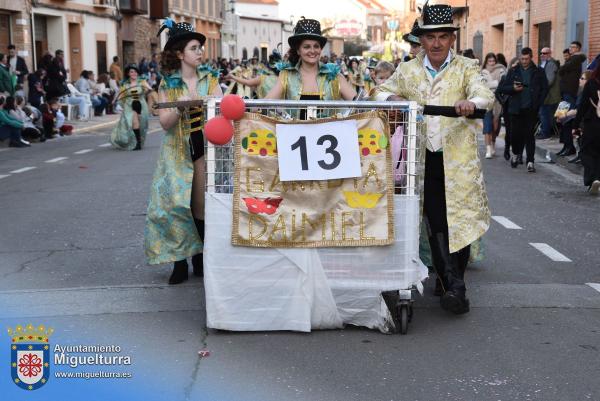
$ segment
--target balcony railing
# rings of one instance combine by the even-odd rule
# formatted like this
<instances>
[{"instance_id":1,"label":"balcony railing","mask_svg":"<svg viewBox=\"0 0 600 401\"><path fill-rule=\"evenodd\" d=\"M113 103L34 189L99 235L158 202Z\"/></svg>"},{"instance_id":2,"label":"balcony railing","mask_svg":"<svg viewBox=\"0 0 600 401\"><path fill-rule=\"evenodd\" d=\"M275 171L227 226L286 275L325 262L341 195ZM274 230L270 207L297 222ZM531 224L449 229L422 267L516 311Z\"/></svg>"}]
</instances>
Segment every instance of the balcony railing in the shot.
<instances>
[{"instance_id":1,"label":"balcony railing","mask_svg":"<svg viewBox=\"0 0 600 401\"><path fill-rule=\"evenodd\" d=\"M115 0L93 0L93 3L94 7L103 8L115 7Z\"/></svg>"}]
</instances>

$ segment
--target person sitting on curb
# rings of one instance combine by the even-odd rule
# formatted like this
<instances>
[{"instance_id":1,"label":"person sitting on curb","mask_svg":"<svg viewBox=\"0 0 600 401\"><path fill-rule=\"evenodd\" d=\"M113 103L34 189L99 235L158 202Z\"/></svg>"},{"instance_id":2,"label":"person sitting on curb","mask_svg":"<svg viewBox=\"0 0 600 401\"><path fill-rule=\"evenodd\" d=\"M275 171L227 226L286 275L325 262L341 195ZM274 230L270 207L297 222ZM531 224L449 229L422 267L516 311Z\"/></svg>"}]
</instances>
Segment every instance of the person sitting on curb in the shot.
<instances>
[{"instance_id":1,"label":"person sitting on curb","mask_svg":"<svg viewBox=\"0 0 600 401\"><path fill-rule=\"evenodd\" d=\"M32 120L23 109L24 103L24 98L21 96L17 96L13 97L6 97L4 107L11 117L22 122L23 124L21 135L29 141L34 140L39 140L42 136L42 132L34 125Z\"/></svg>"},{"instance_id":2,"label":"person sitting on curb","mask_svg":"<svg viewBox=\"0 0 600 401\"><path fill-rule=\"evenodd\" d=\"M46 139L53 139L57 132L60 136L71 135L73 128L73 126L64 123L65 119L64 115L60 109L60 105L57 98L51 98L49 102L41 106L43 119L44 132Z\"/></svg>"},{"instance_id":3,"label":"person sitting on curb","mask_svg":"<svg viewBox=\"0 0 600 401\"><path fill-rule=\"evenodd\" d=\"M9 147L21 148L30 146L30 144L22 139L21 134L23 128L23 124L22 122L11 117L4 107L5 100L5 96L0 96L0 140L10 138Z\"/></svg>"}]
</instances>

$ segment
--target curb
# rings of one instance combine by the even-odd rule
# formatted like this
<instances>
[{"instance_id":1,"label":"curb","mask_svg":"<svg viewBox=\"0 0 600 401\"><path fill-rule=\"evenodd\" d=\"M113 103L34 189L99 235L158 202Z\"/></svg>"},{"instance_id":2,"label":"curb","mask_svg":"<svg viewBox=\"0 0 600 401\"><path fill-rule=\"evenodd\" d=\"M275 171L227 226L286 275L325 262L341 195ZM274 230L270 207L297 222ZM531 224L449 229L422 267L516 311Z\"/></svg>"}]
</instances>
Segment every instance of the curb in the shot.
<instances>
[{"instance_id":1,"label":"curb","mask_svg":"<svg viewBox=\"0 0 600 401\"><path fill-rule=\"evenodd\" d=\"M73 134L77 134L84 133L92 131L103 128L109 127L117 124L119 120L117 118L116 120L98 124L90 126L85 126L81 128L74 127Z\"/></svg>"},{"instance_id":2,"label":"curb","mask_svg":"<svg viewBox=\"0 0 600 401\"><path fill-rule=\"evenodd\" d=\"M539 159L541 163L548 163L555 164L570 171L571 173L582 176L583 172L583 168L580 164L576 164L568 163L568 160L575 156L561 157L557 156L555 152L539 145L538 145L536 141L536 158L540 158Z\"/></svg>"}]
</instances>

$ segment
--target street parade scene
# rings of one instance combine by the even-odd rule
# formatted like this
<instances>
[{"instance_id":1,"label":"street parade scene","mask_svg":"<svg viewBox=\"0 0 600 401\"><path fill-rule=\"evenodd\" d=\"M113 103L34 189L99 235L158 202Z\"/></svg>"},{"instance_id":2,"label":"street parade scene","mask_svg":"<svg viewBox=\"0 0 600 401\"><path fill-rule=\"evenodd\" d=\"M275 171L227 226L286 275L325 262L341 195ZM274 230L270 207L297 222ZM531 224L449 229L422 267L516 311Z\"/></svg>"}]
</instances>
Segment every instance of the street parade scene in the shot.
<instances>
[{"instance_id":1,"label":"street parade scene","mask_svg":"<svg viewBox=\"0 0 600 401\"><path fill-rule=\"evenodd\" d=\"M0 344L0 400L39 400L383 401L484 400L600 401L600 0L35 0L0 0L0 232L0 323L5 333Z\"/></svg>"}]
</instances>

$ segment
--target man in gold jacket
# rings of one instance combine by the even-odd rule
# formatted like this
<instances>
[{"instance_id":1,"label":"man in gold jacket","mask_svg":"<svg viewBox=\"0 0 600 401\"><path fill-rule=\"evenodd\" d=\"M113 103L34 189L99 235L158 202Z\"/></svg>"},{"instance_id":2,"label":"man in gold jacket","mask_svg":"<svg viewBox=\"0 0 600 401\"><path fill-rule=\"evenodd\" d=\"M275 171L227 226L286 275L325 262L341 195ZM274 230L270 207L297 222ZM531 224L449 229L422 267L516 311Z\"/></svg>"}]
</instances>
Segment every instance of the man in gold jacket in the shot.
<instances>
[{"instance_id":1,"label":"man in gold jacket","mask_svg":"<svg viewBox=\"0 0 600 401\"><path fill-rule=\"evenodd\" d=\"M478 151L477 141L478 125L476 121L464 117L474 113L476 108L491 109L495 97L484 83L477 61L456 55L451 49L456 39L450 5L425 5L418 27L414 32L420 39L423 49L413 60L400 64L392 77L373 91L372 96L377 100L413 100L423 105L453 106L460 117L454 118L435 116L426 116L422 139L425 143L425 169L423 191L423 211L428 230L434 266L442 285L441 307L456 314L469 312L469 302L466 296L464 273L469 259L470 245L486 232L490 223L490 215Z\"/></svg>"}]
</instances>

